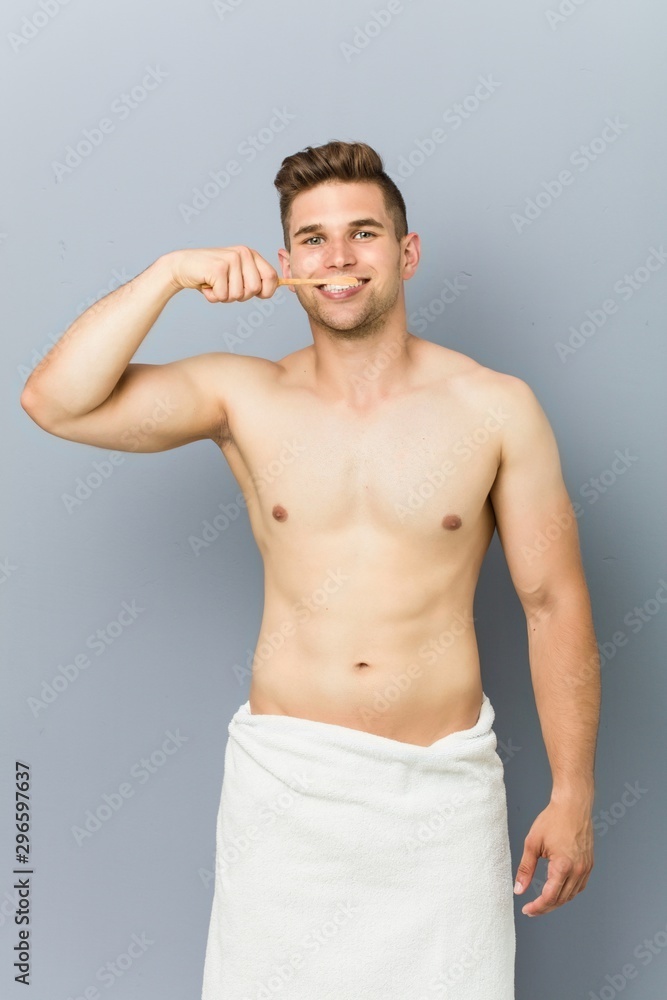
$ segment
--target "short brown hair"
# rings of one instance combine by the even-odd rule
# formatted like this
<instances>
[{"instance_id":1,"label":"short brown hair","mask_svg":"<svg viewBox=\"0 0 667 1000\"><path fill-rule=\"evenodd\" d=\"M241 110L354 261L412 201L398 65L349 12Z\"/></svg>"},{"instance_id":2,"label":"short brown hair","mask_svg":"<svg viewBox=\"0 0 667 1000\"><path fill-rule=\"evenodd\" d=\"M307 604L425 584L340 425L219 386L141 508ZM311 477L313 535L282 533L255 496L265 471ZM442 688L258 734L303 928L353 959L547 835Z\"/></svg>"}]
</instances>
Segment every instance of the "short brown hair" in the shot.
<instances>
[{"instance_id":1,"label":"short brown hair","mask_svg":"<svg viewBox=\"0 0 667 1000\"><path fill-rule=\"evenodd\" d=\"M319 184L330 181L348 182L359 181L373 182L381 188L386 211L392 220L397 240L401 240L408 232L406 208L401 192L385 171L381 156L366 143L334 140L316 147L308 146L302 150L284 159L274 181L280 197L280 214L286 250L290 250L289 226L292 202L298 194Z\"/></svg>"}]
</instances>

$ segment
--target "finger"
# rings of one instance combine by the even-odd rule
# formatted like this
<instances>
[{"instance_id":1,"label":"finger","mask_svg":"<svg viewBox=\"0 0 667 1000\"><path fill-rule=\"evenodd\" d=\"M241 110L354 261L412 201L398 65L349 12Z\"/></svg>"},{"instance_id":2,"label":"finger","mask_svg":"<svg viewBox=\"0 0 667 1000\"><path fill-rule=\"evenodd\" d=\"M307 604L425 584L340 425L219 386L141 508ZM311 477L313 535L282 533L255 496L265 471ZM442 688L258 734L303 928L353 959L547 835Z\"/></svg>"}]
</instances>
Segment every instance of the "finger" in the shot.
<instances>
[{"instance_id":1,"label":"finger","mask_svg":"<svg viewBox=\"0 0 667 1000\"><path fill-rule=\"evenodd\" d=\"M256 266L261 277L262 287L258 297L267 298L274 294L278 286L279 277L276 269L271 266L269 262L253 249L253 256Z\"/></svg>"},{"instance_id":2,"label":"finger","mask_svg":"<svg viewBox=\"0 0 667 1000\"><path fill-rule=\"evenodd\" d=\"M525 905L522 909L522 913L529 916L533 916L548 912L553 909L558 905L560 905L558 901L565 886L568 881L567 875L553 868L553 862L550 862L547 880L540 895L536 899Z\"/></svg>"},{"instance_id":3,"label":"finger","mask_svg":"<svg viewBox=\"0 0 667 1000\"><path fill-rule=\"evenodd\" d=\"M255 252L247 247L240 248L243 286L243 292L240 301L245 301L259 294L262 289L262 278L256 262Z\"/></svg>"},{"instance_id":4,"label":"finger","mask_svg":"<svg viewBox=\"0 0 667 1000\"><path fill-rule=\"evenodd\" d=\"M559 906L563 902L569 902L584 889L589 872L585 871L579 875L573 874L564 887L559 897Z\"/></svg>"},{"instance_id":5,"label":"finger","mask_svg":"<svg viewBox=\"0 0 667 1000\"><path fill-rule=\"evenodd\" d=\"M217 302L224 301L227 295L227 286L226 269L223 273L217 270L210 273L205 284L200 285L199 289L203 296L210 302Z\"/></svg>"},{"instance_id":6,"label":"finger","mask_svg":"<svg viewBox=\"0 0 667 1000\"><path fill-rule=\"evenodd\" d=\"M229 263L227 273L227 297L226 301L239 301L243 299L244 289L242 263L242 248L234 247L229 256Z\"/></svg>"},{"instance_id":7,"label":"finger","mask_svg":"<svg viewBox=\"0 0 667 1000\"><path fill-rule=\"evenodd\" d=\"M561 906L570 901L576 894L575 888L579 880L578 877L573 874L565 880L559 891L547 909L552 910Z\"/></svg>"},{"instance_id":8,"label":"finger","mask_svg":"<svg viewBox=\"0 0 667 1000\"><path fill-rule=\"evenodd\" d=\"M523 892L529 886L533 879L539 855L529 846L525 846L523 855L518 866L515 884L518 882L521 887L519 892Z\"/></svg>"},{"instance_id":9,"label":"finger","mask_svg":"<svg viewBox=\"0 0 667 1000\"><path fill-rule=\"evenodd\" d=\"M228 281L229 261L227 256L223 255L220 260L215 262L207 261L207 269L203 283L199 286L201 291L210 303L225 302L228 300Z\"/></svg>"},{"instance_id":10,"label":"finger","mask_svg":"<svg viewBox=\"0 0 667 1000\"><path fill-rule=\"evenodd\" d=\"M213 303L220 301L220 300L216 291L215 285L218 280L217 278L212 278L213 284L211 285L202 285L200 289L205 298L210 302ZM220 290L219 285L217 290Z\"/></svg>"}]
</instances>

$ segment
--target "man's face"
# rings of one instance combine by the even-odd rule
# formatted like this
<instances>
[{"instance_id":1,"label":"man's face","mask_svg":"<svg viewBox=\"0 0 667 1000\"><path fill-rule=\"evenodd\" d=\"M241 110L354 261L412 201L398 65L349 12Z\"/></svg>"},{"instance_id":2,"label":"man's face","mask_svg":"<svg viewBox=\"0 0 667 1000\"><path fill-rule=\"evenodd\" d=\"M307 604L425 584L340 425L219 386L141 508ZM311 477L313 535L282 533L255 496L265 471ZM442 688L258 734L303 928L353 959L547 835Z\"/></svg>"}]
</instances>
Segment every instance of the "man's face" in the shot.
<instances>
[{"instance_id":1,"label":"man's face","mask_svg":"<svg viewBox=\"0 0 667 1000\"><path fill-rule=\"evenodd\" d=\"M395 307L403 308L403 248L405 241L397 242L392 221L385 209L381 189L371 182L327 182L300 194L293 200L290 222L291 252L279 251L284 277L319 277L333 284L337 276L347 274L369 279L363 286L337 295L315 286L292 286L312 323L343 339L359 339L384 329Z\"/></svg>"}]
</instances>

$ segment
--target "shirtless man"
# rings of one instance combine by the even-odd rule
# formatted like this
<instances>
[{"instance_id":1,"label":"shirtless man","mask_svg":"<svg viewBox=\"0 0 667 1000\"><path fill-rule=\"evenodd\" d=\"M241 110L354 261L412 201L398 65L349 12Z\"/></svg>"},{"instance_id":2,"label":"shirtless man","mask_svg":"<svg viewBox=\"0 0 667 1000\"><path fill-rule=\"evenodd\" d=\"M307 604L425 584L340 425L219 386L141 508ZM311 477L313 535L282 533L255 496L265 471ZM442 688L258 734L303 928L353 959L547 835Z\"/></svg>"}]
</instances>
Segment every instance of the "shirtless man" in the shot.
<instances>
[{"instance_id":1,"label":"shirtless man","mask_svg":"<svg viewBox=\"0 0 667 1000\"><path fill-rule=\"evenodd\" d=\"M278 253L283 278L357 276L364 284L341 293L310 285L289 286L308 316L313 343L276 361L215 351L155 366L130 361L168 301L183 288L197 289L211 304L271 298L278 286L278 272L257 251L244 246L171 251L81 314L31 375L20 404L38 425L53 435L107 449L154 452L209 438L220 448L243 492L265 570L265 601L249 696L251 711L333 723L425 747L445 735L475 725L483 692L472 611L479 570L496 528L516 590L526 614L531 676L553 779L550 801L528 833L516 875L521 893L530 885L539 855L549 858L548 882L522 912L532 916L549 912L585 889L593 863L592 809L599 694L597 650L577 531L552 429L531 388L519 378L490 369L463 354L416 337L407 330L404 283L414 275L420 259L420 238L414 231L401 235L396 206L385 199L386 189L374 180L333 178L284 196L286 247ZM161 419L139 437L134 432L162 400ZM399 699L383 697L398 676L404 679Z\"/></svg>"}]
</instances>

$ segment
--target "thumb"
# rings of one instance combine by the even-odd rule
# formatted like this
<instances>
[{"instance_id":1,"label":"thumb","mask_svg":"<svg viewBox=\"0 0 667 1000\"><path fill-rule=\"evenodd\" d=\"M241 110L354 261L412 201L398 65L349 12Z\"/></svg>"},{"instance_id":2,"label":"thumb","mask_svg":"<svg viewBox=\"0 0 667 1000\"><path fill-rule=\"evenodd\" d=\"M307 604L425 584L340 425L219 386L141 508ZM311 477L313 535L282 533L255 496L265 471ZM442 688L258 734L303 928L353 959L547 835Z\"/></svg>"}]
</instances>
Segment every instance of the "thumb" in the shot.
<instances>
[{"instance_id":1,"label":"thumb","mask_svg":"<svg viewBox=\"0 0 667 1000\"><path fill-rule=\"evenodd\" d=\"M522 894L531 882L534 875L538 857L537 851L531 846L526 843L522 857L517 870L517 874L514 889L514 894Z\"/></svg>"}]
</instances>

